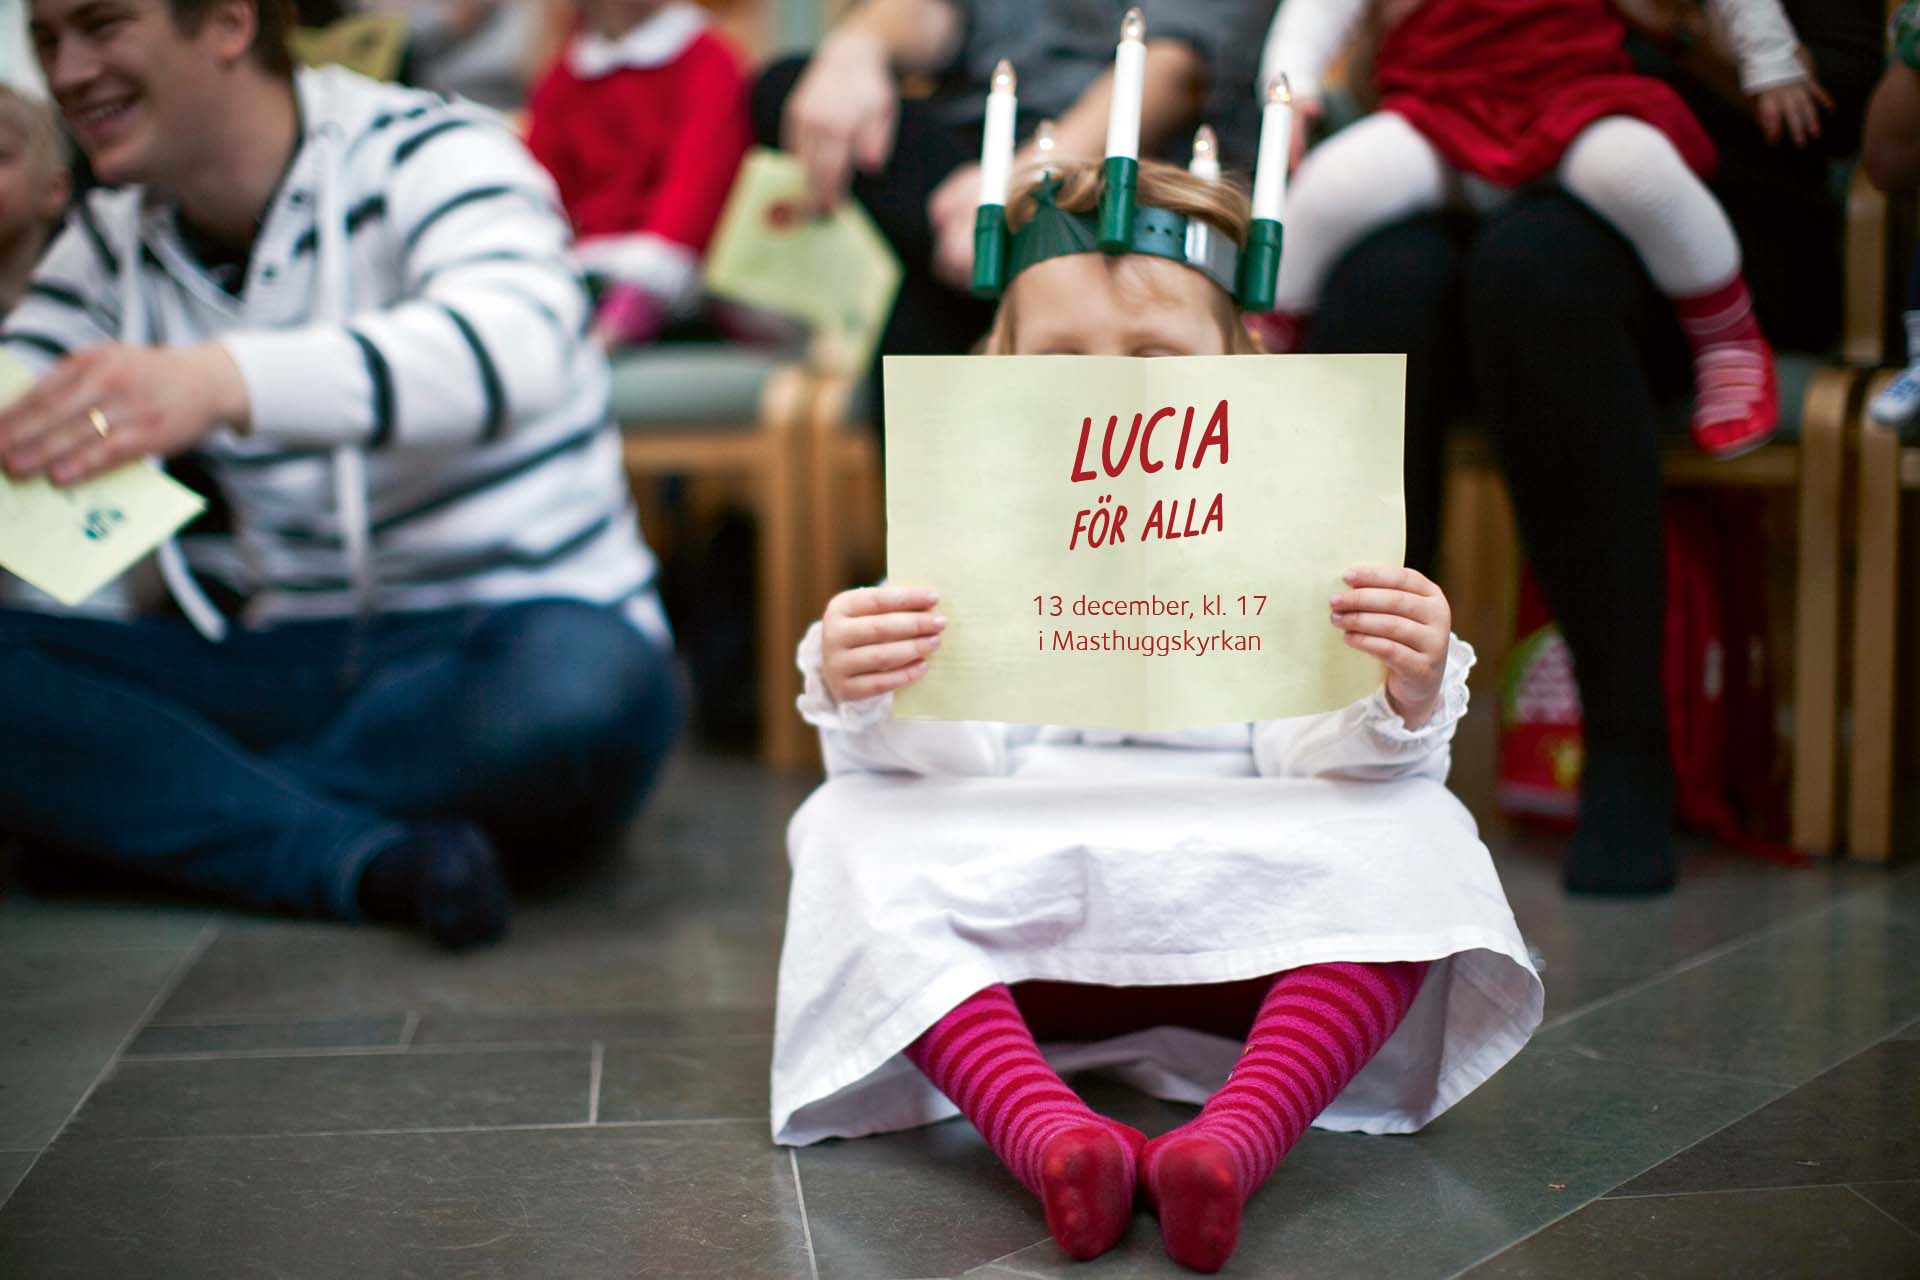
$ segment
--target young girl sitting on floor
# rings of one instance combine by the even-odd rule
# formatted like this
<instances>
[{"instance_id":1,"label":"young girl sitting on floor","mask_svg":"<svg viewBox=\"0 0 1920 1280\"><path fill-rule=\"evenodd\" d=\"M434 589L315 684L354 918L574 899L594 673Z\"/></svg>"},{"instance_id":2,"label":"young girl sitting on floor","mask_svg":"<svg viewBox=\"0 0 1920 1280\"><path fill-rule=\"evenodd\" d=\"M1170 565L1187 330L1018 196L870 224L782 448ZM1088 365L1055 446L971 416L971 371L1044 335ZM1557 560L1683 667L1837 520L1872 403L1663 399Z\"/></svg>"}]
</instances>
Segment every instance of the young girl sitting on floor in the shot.
<instances>
[{"instance_id":1,"label":"young girl sitting on floor","mask_svg":"<svg viewBox=\"0 0 1920 1280\"><path fill-rule=\"evenodd\" d=\"M1295 719L1153 734L989 723L895 721L891 697L936 662L944 625L931 584L886 585L838 594L800 645L804 716L821 730L829 778L791 822L792 891L780 976L773 1076L773 1136L788 1145L901 1130L963 1112L1018 1180L1041 1200L1051 1235L1075 1259L1110 1249L1129 1223L1137 1187L1156 1211L1169 1255L1196 1270L1218 1270L1237 1244L1242 1207L1309 1125L1377 1133L1415 1131L1478 1086L1520 1050L1541 1017L1542 991L1472 818L1442 785L1473 659L1437 586L1406 568L1361 567L1331 599L1330 624L1384 666L1385 687L1343 710ZM1092 214L1104 184L1099 168L1073 163L1007 202L1012 229L1036 218L1081 222L1048 239L1057 255L1025 266L1018 239L988 354L1213 355L1255 351L1219 272L1142 250L1110 256L1093 248ZM1192 1122L1155 1138L1092 1112L1057 1072L1109 1066L1156 1095L1206 1105ZM1137 200L1244 245L1250 210L1239 189L1142 161Z\"/></svg>"},{"instance_id":2,"label":"young girl sitting on floor","mask_svg":"<svg viewBox=\"0 0 1920 1280\"><path fill-rule=\"evenodd\" d=\"M1732 224L1703 181L1716 160L1713 144L1678 94L1663 82L1634 73L1624 49L1624 23L1604 0L1286 0L1275 17L1262 65L1263 82L1285 74L1304 116L1318 115L1321 76L1362 23L1370 19L1380 32L1372 62L1380 109L1308 154L1290 197L1287 250L1276 291L1277 310L1265 329L1271 347L1293 349L1330 270L1346 251L1379 227L1451 204L1485 207L1513 189L1544 179L1558 181L1631 242L1658 288L1672 299L1693 356L1696 396L1690 429L1700 450L1727 458L1764 445L1777 429L1778 405L1771 350L1757 326ZM1798 57L1798 42L1777 0L1707 0L1736 54L1742 83L1771 139L1783 124L1797 143L1818 130L1818 106L1831 105Z\"/></svg>"}]
</instances>

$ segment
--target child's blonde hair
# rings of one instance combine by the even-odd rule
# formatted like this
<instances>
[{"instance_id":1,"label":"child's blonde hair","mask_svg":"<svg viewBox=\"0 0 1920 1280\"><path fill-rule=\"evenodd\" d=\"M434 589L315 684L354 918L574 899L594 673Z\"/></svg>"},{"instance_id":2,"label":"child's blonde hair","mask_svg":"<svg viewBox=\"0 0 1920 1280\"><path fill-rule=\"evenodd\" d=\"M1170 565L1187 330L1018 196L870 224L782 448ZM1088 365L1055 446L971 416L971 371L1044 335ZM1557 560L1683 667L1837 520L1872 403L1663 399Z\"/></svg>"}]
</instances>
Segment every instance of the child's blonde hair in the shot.
<instances>
[{"instance_id":1,"label":"child's blonde hair","mask_svg":"<svg viewBox=\"0 0 1920 1280\"><path fill-rule=\"evenodd\" d=\"M1251 216L1250 200L1236 183L1201 179L1174 165L1152 160L1140 161L1135 195L1140 205L1156 207L1202 221L1244 249ZM1103 165L1096 161L1066 161L1053 164L1052 175L1061 183L1053 202L1065 212L1086 213L1097 210L1104 187ZM1257 354L1261 348L1242 322L1235 300L1215 289L1216 312L1230 354ZM1011 354L1014 350L1015 308L1011 289L1003 296L992 325L979 349L982 354ZM1034 193L1041 181L1037 174L1023 182L1007 201L1008 232L1016 234L1032 216L1035 208ZM1123 270L1142 260L1140 255L1104 255L1110 271Z\"/></svg>"},{"instance_id":2,"label":"child's blonde hair","mask_svg":"<svg viewBox=\"0 0 1920 1280\"><path fill-rule=\"evenodd\" d=\"M43 99L29 95L9 85L0 84L0 126L18 131L29 159L42 176L51 177L66 170L68 162L65 140L51 105Z\"/></svg>"}]
</instances>

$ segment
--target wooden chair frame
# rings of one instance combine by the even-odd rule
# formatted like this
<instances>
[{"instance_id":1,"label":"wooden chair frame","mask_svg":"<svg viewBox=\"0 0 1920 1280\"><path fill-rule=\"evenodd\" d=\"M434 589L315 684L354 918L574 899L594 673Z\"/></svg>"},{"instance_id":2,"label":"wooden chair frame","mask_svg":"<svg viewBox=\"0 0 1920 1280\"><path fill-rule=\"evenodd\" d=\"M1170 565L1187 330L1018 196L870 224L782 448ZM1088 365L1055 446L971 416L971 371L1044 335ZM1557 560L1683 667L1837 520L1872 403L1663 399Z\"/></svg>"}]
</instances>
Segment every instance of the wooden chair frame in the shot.
<instances>
[{"instance_id":1,"label":"wooden chair frame","mask_svg":"<svg viewBox=\"0 0 1920 1280\"><path fill-rule=\"evenodd\" d=\"M745 477L755 489L758 546L756 639L762 759L777 768L800 769L814 762L813 735L793 710L801 682L791 656L805 622L807 518L804 418L814 394L815 381L801 366L782 366L770 376L762 392L756 422L739 426L691 424L683 427L652 426L623 434L623 453L630 484L655 476L728 474Z\"/></svg>"},{"instance_id":2,"label":"wooden chair frame","mask_svg":"<svg viewBox=\"0 0 1920 1280\"><path fill-rule=\"evenodd\" d=\"M1872 421L1861 407L1857 462L1856 552L1853 601L1851 732L1847 793L1849 850L1854 857L1884 862L1893 856L1896 833L1897 698L1899 675L1900 563L1903 495L1920 488L1920 447L1903 445L1898 432ZM1893 372L1881 372L1870 383L1868 400L1898 375Z\"/></svg>"},{"instance_id":3,"label":"wooden chair frame","mask_svg":"<svg viewBox=\"0 0 1920 1280\"><path fill-rule=\"evenodd\" d=\"M1802 411L1802 437L1798 444L1773 445L1735 460L1712 460L1682 444L1664 450L1662 464L1664 487L1792 488L1798 495L1793 675L1791 697L1795 715L1789 802L1792 838L1797 846L1824 853L1835 848L1838 782L1839 690L1838 676L1841 636L1842 503L1847 429L1858 400L1859 371L1835 367L1818 371L1808 386ZM1476 684L1489 691L1498 684L1511 651L1520 548L1504 483L1485 439L1467 434L1449 443L1441 574L1454 610L1456 628L1473 637L1480 659Z\"/></svg>"}]
</instances>

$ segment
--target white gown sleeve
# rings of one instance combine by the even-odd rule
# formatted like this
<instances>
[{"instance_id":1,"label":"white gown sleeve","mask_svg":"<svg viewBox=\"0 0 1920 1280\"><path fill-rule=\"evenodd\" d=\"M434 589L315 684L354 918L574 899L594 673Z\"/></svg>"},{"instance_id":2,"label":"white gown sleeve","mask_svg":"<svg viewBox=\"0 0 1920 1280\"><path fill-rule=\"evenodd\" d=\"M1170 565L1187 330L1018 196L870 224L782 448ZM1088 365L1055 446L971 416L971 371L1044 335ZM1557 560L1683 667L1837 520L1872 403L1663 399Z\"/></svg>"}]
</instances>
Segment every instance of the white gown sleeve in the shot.
<instances>
[{"instance_id":1,"label":"white gown sleeve","mask_svg":"<svg viewBox=\"0 0 1920 1280\"><path fill-rule=\"evenodd\" d=\"M1285 72L1295 99L1319 99L1326 68L1352 38L1371 0L1284 0L1275 14L1264 47L1255 95L1264 99L1265 88L1275 75Z\"/></svg>"},{"instance_id":2,"label":"white gown sleeve","mask_svg":"<svg viewBox=\"0 0 1920 1280\"><path fill-rule=\"evenodd\" d=\"M802 639L796 661L805 681L796 705L802 717L820 731L824 760L829 777L850 773L906 773L935 776L1003 776L1009 772L1008 725L991 722L919 721L894 719L891 693L843 703L837 702L825 683L822 668L822 624L816 620Z\"/></svg>"},{"instance_id":3,"label":"white gown sleeve","mask_svg":"<svg viewBox=\"0 0 1920 1280\"><path fill-rule=\"evenodd\" d=\"M1450 746L1456 726L1468 708L1467 676L1476 659L1472 647L1456 635L1450 639L1439 704L1424 725L1410 730L1388 703L1383 687L1343 709L1318 715L1260 722L1254 725L1253 744L1257 773L1264 776L1311 777L1379 781L1420 775L1444 783L1450 766Z\"/></svg>"},{"instance_id":4,"label":"white gown sleeve","mask_svg":"<svg viewBox=\"0 0 1920 1280\"><path fill-rule=\"evenodd\" d=\"M1807 80L1806 69L1797 56L1799 40L1779 0L1709 0L1706 5L1714 39L1737 64L1742 90L1748 94Z\"/></svg>"}]
</instances>

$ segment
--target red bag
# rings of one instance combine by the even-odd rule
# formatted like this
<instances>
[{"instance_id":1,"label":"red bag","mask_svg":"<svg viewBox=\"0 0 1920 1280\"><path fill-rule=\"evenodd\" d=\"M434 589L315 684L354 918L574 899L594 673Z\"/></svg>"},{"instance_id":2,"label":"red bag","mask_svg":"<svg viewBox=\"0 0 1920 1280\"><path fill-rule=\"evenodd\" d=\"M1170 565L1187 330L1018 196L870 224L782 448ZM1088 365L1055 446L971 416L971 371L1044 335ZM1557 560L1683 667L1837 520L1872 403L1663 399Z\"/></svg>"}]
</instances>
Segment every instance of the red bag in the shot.
<instances>
[{"instance_id":1,"label":"red bag","mask_svg":"<svg viewBox=\"0 0 1920 1280\"><path fill-rule=\"evenodd\" d=\"M1554 831L1571 830L1577 818L1580 779L1584 763L1584 740L1579 693L1568 646L1552 618L1530 570L1523 567L1515 621L1516 643L1504 674L1500 699L1499 754L1495 789L1497 806L1506 815L1524 824Z\"/></svg>"},{"instance_id":2,"label":"red bag","mask_svg":"<svg viewBox=\"0 0 1920 1280\"><path fill-rule=\"evenodd\" d=\"M1764 511L1757 496L1707 492L1671 495L1665 509L1666 599L1662 672L1675 782L1676 816L1682 826L1752 855L1788 864L1805 858L1776 839L1784 827L1784 772L1774 729L1765 606ZM1571 657L1529 572L1524 572L1516 621L1517 642L1503 682L1496 802L1503 812L1523 823L1565 830L1576 821L1584 739Z\"/></svg>"}]
</instances>

